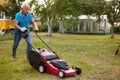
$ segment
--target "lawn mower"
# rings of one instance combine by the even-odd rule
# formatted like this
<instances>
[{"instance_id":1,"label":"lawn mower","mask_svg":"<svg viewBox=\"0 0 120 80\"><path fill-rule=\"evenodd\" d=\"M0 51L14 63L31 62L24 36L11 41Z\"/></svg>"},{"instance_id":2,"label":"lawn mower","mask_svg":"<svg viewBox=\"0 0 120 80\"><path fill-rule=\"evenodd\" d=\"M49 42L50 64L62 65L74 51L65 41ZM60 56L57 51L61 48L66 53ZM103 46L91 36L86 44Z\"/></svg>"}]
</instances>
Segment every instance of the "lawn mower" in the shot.
<instances>
[{"instance_id":1,"label":"lawn mower","mask_svg":"<svg viewBox=\"0 0 120 80\"><path fill-rule=\"evenodd\" d=\"M49 51L43 48L35 48L31 45L33 49L30 51L28 57L30 65L41 73L47 73L55 75L60 77L61 78L65 77L74 76L77 74L78 75L80 75L82 71L79 67L74 67L70 68L70 67L66 61L65 60L61 60L57 54L44 42L38 34L37 31L35 32L37 37L50 49ZM25 35L24 39L26 37Z\"/></svg>"}]
</instances>

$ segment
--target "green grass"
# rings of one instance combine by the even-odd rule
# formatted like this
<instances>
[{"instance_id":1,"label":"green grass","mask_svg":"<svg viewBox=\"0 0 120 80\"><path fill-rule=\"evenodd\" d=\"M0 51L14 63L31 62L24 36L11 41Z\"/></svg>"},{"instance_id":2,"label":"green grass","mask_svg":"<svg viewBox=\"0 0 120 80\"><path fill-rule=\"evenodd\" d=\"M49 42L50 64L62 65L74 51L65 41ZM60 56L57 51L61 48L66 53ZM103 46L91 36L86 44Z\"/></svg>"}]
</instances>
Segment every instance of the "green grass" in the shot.
<instances>
[{"instance_id":1,"label":"green grass","mask_svg":"<svg viewBox=\"0 0 120 80\"><path fill-rule=\"evenodd\" d=\"M12 40L13 39L13 35L8 33L4 34L0 34L0 41L8 40Z\"/></svg>"},{"instance_id":2,"label":"green grass","mask_svg":"<svg viewBox=\"0 0 120 80\"><path fill-rule=\"evenodd\" d=\"M17 59L16 61L12 61L10 60L11 56L13 40L1 41L0 42L0 80L120 80L120 52L118 55L114 55L119 42L120 42L120 35L116 34L114 39L111 39L109 34L105 35L91 35L71 34L65 34L53 33L51 37L45 36L48 34L46 33L39 33L44 41L59 55L61 59L66 60L70 66L77 66L81 67L82 71L82 73L81 75L77 75L73 77L69 77L61 79L61 78L48 74L42 74L32 68L27 61L25 51L26 53L26 42L22 39L18 48L17 53ZM35 35L34 33L31 33L32 38L33 46L37 48L38 47L47 48Z\"/></svg>"}]
</instances>

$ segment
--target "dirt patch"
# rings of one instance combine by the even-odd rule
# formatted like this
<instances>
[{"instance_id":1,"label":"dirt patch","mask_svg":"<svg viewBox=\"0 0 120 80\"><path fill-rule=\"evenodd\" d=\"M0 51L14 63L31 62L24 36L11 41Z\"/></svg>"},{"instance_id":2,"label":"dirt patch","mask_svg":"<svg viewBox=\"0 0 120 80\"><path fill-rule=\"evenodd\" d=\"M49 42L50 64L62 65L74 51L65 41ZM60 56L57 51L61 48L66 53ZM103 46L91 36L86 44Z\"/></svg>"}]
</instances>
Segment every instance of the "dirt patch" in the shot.
<instances>
[{"instance_id":1,"label":"dirt patch","mask_svg":"<svg viewBox=\"0 0 120 80\"><path fill-rule=\"evenodd\" d=\"M91 72L86 74L82 77L84 77L91 80L120 80L120 72L118 73L110 72L112 73L99 73L95 72Z\"/></svg>"}]
</instances>

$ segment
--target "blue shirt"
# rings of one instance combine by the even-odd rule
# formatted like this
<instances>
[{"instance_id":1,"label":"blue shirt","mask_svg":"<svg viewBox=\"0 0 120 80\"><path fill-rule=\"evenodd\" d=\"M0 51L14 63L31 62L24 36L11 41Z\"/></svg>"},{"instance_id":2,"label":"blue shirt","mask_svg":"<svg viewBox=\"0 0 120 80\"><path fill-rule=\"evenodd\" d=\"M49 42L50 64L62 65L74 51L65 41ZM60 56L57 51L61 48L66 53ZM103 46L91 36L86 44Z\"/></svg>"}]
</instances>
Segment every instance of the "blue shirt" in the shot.
<instances>
[{"instance_id":1,"label":"blue shirt","mask_svg":"<svg viewBox=\"0 0 120 80\"><path fill-rule=\"evenodd\" d=\"M25 18L24 16L23 18L22 11L18 12L15 16L15 21L19 23L17 24L21 27L25 27L28 28L28 26L31 20L33 19L31 13L28 12L28 13Z\"/></svg>"}]
</instances>

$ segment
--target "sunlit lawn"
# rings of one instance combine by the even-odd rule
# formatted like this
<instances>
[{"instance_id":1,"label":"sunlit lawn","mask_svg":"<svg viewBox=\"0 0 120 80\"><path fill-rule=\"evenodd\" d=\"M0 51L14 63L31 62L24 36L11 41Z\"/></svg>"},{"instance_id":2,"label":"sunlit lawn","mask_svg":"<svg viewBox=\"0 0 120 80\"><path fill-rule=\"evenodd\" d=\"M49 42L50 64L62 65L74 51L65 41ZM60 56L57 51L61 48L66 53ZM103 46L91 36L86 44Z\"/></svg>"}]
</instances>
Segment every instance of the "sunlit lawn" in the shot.
<instances>
[{"instance_id":1,"label":"sunlit lawn","mask_svg":"<svg viewBox=\"0 0 120 80\"><path fill-rule=\"evenodd\" d=\"M112 39L110 38L110 34L104 35L91 35L71 34L66 34L52 33L52 35L51 37L45 36L48 34L46 33L39 33L39 34L44 41L59 55L61 59L66 60L69 64L71 66L77 66L81 67L82 71L82 73L81 75L77 75L73 77L69 77L65 78L62 79L56 76L48 74L47 73L43 74L40 73L30 66L28 62L27 61L25 51L26 53L26 43L24 39L22 39L18 48L17 53L17 59L16 61L12 61L10 60L11 56L11 52L12 48L13 40L0 41L0 80L120 80L120 52L118 55L114 55L117 47L120 42L120 35L118 34L116 34L114 39ZM40 47L48 49L35 35L34 33L31 33L33 46L37 48Z\"/></svg>"}]
</instances>

